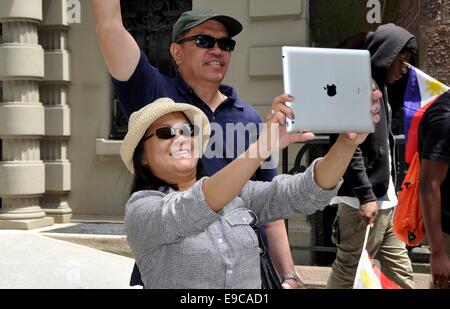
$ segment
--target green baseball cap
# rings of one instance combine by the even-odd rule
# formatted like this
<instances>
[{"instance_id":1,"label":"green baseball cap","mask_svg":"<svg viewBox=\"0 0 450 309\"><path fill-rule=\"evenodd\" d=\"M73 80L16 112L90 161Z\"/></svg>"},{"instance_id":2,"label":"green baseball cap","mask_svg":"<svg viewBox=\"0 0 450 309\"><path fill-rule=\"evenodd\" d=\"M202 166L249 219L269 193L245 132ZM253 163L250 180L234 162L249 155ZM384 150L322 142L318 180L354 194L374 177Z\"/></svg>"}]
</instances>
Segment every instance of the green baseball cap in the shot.
<instances>
[{"instance_id":1,"label":"green baseball cap","mask_svg":"<svg viewBox=\"0 0 450 309\"><path fill-rule=\"evenodd\" d=\"M233 37L241 32L243 27L241 23L235 19L231 17L225 15L221 15L214 12L208 9L203 8L201 9L196 9L189 11L183 13L174 25L172 33L172 42L175 42L178 36L184 32L201 24L209 20L215 20L223 24L227 30L229 37Z\"/></svg>"}]
</instances>

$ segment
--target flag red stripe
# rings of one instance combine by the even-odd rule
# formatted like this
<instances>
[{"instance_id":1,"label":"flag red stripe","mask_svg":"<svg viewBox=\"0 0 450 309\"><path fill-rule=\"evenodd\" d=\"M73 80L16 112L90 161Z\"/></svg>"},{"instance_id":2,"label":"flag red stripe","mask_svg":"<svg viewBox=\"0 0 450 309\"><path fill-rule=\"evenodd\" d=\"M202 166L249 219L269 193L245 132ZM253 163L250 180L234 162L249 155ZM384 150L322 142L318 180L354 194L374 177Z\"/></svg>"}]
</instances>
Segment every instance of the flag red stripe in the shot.
<instances>
[{"instance_id":1,"label":"flag red stripe","mask_svg":"<svg viewBox=\"0 0 450 309\"><path fill-rule=\"evenodd\" d=\"M386 277L383 272L381 272L377 266L373 262L371 258L369 256L370 262L371 260L372 267L376 275L380 280L381 285L382 289L401 289L401 287L396 284Z\"/></svg>"},{"instance_id":2,"label":"flag red stripe","mask_svg":"<svg viewBox=\"0 0 450 309\"><path fill-rule=\"evenodd\" d=\"M438 98L438 97L429 103L418 110L414 115L412 119L410 127L408 133L408 139L405 150L405 160L407 164L410 164L415 154L418 150L418 135L420 122L425 112Z\"/></svg>"}]
</instances>

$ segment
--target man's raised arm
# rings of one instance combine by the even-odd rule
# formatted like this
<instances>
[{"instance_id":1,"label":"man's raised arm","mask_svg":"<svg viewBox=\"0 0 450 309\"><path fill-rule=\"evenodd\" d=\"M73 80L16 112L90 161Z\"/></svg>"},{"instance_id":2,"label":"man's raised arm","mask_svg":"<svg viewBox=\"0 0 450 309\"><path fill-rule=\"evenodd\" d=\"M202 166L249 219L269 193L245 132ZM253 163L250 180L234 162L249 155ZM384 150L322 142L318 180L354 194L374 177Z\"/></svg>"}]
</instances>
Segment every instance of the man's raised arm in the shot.
<instances>
[{"instance_id":1,"label":"man's raised arm","mask_svg":"<svg viewBox=\"0 0 450 309\"><path fill-rule=\"evenodd\" d=\"M93 16L97 35L104 57L106 64L111 75L116 79L120 81L127 81L132 75L138 64L140 57L140 51L139 47L134 39L123 26L121 13L120 0L92 0Z\"/></svg>"}]
</instances>

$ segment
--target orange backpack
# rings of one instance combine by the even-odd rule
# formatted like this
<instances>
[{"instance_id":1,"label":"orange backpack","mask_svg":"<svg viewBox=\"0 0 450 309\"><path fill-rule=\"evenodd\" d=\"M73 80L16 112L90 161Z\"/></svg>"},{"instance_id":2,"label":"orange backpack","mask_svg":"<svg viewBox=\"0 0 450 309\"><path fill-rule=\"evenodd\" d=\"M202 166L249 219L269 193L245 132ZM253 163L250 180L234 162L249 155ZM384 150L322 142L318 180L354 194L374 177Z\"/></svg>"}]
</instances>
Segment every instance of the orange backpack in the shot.
<instances>
[{"instance_id":1,"label":"orange backpack","mask_svg":"<svg viewBox=\"0 0 450 309\"><path fill-rule=\"evenodd\" d=\"M394 232L398 238L409 246L418 246L426 238L425 229L420 205L419 188L420 166L420 161L418 152L416 152L412 160L407 173L403 181L400 192L398 195L398 204L394 216Z\"/></svg>"}]
</instances>

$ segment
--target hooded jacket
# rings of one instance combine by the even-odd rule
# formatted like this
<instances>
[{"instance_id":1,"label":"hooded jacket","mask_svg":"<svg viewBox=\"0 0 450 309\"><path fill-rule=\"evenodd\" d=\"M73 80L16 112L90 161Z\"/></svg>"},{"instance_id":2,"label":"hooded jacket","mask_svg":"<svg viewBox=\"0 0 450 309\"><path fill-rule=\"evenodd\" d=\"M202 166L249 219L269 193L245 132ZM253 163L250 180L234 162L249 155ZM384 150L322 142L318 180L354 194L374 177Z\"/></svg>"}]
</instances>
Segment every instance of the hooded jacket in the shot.
<instances>
[{"instance_id":1,"label":"hooded jacket","mask_svg":"<svg viewBox=\"0 0 450 309\"><path fill-rule=\"evenodd\" d=\"M347 170L344 176L344 183L337 195L341 196L357 197L361 205L370 202L375 201L386 195L389 185L390 169L389 165L390 145L389 140L390 136L391 114L391 110L388 101L386 86L386 76L389 68L399 54L410 40L415 39L413 35L406 30L393 24L381 25L375 32L370 32L367 36L365 42L365 49L369 49L371 56L372 76L377 87L383 94L381 101L380 122L375 125L375 132L369 135L365 141L359 146L355 152Z\"/></svg>"}]
</instances>

